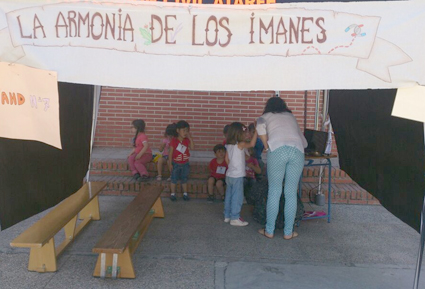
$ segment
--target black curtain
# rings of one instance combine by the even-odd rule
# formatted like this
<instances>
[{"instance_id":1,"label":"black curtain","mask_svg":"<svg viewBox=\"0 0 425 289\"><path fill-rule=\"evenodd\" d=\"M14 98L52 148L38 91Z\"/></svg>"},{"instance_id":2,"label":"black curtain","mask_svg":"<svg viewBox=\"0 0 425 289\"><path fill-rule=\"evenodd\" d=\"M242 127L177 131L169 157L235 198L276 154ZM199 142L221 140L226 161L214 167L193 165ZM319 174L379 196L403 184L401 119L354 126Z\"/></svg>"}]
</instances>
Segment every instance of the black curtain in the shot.
<instances>
[{"instance_id":1,"label":"black curtain","mask_svg":"<svg viewBox=\"0 0 425 289\"><path fill-rule=\"evenodd\" d=\"M87 171L90 155L90 146L93 106L93 100L94 86L65 83L59 83L60 125L62 146L61 150L40 142L0 138L0 220L2 230L55 205L78 190L82 185L83 179Z\"/></svg>"},{"instance_id":2,"label":"black curtain","mask_svg":"<svg viewBox=\"0 0 425 289\"><path fill-rule=\"evenodd\" d=\"M400 219L418 231L420 227L420 217L425 190L424 169L424 132L423 123L413 121L390 116L397 90L332 90L330 94L329 110L338 150L340 166L351 178L380 201L383 206Z\"/></svg>"}]
</instances>

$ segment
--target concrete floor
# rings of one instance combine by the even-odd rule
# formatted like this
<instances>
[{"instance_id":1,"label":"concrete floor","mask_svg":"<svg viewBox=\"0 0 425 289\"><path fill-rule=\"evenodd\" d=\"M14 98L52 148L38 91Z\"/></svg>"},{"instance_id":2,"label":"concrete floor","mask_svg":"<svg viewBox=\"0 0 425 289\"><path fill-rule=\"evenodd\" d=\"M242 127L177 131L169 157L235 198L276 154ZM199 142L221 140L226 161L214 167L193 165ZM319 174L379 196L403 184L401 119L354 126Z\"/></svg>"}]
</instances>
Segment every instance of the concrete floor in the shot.
<instances>
[{"instance_id":1,"label":"concrete floor","mask_svg":"<svg viewBox=\"0 0 425 289\"><path fill-rule=\"evenodd\" d=\"M223 204L203 201L178 202L172 203L167 199L163 200L166 218L154 220L133 258L137 278L133 280L104 280L92 277L97 256L90 251L101 236L131 201L133 197L100 196L102 220L91 223L58 259L59 269L54 273L27 272L29 249L9 247L9 243L18 235L46 213L42 213L0 232L0 288L179 288L327 288L376 288L395 289L412 288L419 241L419 234L380 206L333 205L333 220L328 224L325 219L304 221L298 229L299 237L289 241L283 240L281 231L276 231L275 238L270 240L256 233L261 226L251 219L248 206L244 206L242 216L251 223L248 227L240 228L224 224L222 216ZM420 288L425 288L425 281L422 279ZM59 233L57 241L64 237Z\"/></svg>"}]
</instances>

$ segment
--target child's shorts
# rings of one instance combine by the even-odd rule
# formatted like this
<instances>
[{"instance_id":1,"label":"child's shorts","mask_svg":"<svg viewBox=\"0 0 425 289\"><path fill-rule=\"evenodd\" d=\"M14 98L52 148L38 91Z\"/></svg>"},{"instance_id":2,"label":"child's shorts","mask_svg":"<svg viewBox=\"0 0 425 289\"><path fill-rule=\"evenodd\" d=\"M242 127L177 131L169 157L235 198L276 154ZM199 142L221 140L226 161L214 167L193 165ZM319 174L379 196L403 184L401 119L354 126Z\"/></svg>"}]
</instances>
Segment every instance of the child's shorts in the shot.
<instances>
[{"instance_id":1,"label":"child's shorts","mask_svg":"<svg viewBox=\"0 0 425 289\"><path fill-rule=\"evenodd\" d=\"M215 186L218 181L222 181L224 186L225 185L226 185L225 179L218 179L212 176L208 177L211 178L215 179L214 180L214 184Z\"/></svg>"},{"instance_id":2,"label":"child's shorts","mask_svg":"<svg viewBox=\"0 0 425 289\"><path fill-rule=\"evenodd\" d=\"M181 183L182 184L186 184L188 180L188 178L190 171L190 167L189 162L182 164L180 164L173 162L173 167L171 175L171 183L176 184L180 179Z\"/></svg>"}]
</instances>

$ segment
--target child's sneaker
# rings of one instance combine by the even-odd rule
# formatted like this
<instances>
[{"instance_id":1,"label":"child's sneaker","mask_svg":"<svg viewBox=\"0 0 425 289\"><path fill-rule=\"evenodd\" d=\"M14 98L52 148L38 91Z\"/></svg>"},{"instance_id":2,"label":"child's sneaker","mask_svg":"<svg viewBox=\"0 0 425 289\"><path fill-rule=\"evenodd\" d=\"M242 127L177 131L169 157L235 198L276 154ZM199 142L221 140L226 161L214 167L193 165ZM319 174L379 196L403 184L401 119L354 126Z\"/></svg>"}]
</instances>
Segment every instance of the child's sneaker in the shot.
<instances>
[{"instance_id":1,"label":"child's sneaker","mask_svg":"<svg viewBox=\"0 0 425 289\"><path fill-rule=\"evenodd\" d=\"M189 201L190 199L189 195L186 193L187 194L183 194L183 200L185 201Z\"/></svg>"},{"instance_id":2,"label":"child's sneaker","mask_svg":"<svg viewBox=\"0 0 425 289\"><path fill-rule=\"evenodd\" d=\"M158 175L156 179L157 181L161 181L162 180L162 176L160 175Z\"/></svg>"},{"instance_id":3,"label":"child's sneaker","mask_svg":"<svg viewBox=\"0 0 425 289\"><path fill-rule=\"evenodd\" d=\"M239 219L233 220L230 221L230 225L235 226L247 226L249 223L245 221L240 217Z\"/></svg>"},{"instance_id":4,"label":"child's sneaker","mask_svg":"<svg viewBox=\"0 0 425 289\"><path fill-rule=\"evenodd\" d=\"M141 177L139 173L135 173L137 174L134 174L131 180L134 181L136 181Z\"/></svg>"},{"instance_id":5,"label":"child's sneaker","mask_svg":"<svg viewBox=\"0 0 425 289\"><path fill-rule=\"evenodd\" d=\"M142 182L147 181L151 178L150 177L146 175L142 175L144 176L140 176L137 180L138 182Z\"/></svg>"},{"instance_id":6,"label":"child's sneaker","mask_svg":"<svg viewBox=\"0 0 425 289\"><path fill-rule=\"evenodd\" d=\"M207 200L210 202L214 202L214 196L213 195L209 195Z\"/></svg>"},{"instance_id":7,"label":"child's sneaker","mask_svg":"<svg viewBox=\"0 0 425 289\"><path fill-rule=\"evenodd\" d=\"M170 198L172 202L173 201L177 201L176 195L175 194L171 194Z\"/></svg>"},{"instance_id":8,"label":"child's sneaker","mask_svg":"<svg viewBox=\"0 0 425 289\"><path fill-rule=\"evenodd\" d=\"M171 177L170 176L167 180L167 182L170 182L171 181Z\"/></svg>"},{"instance_id":9,"label":"child's sneaker","mask_svg":"<svg viewBox=\"0 0 425 289\"><path fill-rule=\"evenodd\" d=\"M225 223L229 223L230 222L230 218L225 218L224 221Z\"/></svg>"}]
</instances>

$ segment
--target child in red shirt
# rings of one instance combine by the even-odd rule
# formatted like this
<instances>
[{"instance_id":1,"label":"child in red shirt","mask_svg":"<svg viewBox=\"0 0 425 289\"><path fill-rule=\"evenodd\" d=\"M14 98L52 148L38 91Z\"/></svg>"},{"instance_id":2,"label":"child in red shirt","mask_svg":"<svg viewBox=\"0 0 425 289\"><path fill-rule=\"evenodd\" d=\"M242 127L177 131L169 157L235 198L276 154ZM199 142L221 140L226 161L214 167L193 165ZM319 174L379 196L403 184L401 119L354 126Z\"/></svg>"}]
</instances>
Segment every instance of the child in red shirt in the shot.
<instances>
[{"instance_id":1,"label":"child in red shirt","mask_svg":"<svg viewBox=\"0 0 425 289\"><path fill-rule=\"evenodd\" d=\"M162 153L162 156L158 158L157 165L158 174L156 179L159 181L163 180L162 179L162 172L163 166L164 164L168 164L168 160L169 146L172 139L172 138L177 136L176 128L176 124L171 124L167 126L164 134L164 138L162 139L161 144L159 148L159 152ZM171 170L172 172L170 165L168 165L168 167L171 174ZM171 181L171 177L167 179L167 181Z\"/></svg>"},{"instance_id":2,"label":"child in red shirt","mask_svg":"<svg viewBox=\"0 0 425 289\"><path fill-rule=\"evenodd\" d=\"M246 168L245 166L246 171L246 175L244 179L244 187L248 186L251 187L256 181L256 174L261 174L261 168L260 168L258 160L254 157L255 153L253 148L249 148L248 150L249 156L245 154L245 158Z\"/></svg>"},{"instance_id":3,"label":"child in red shirt","mask_svg":"<svg viewBox=\"0 0 425 289\"><path fill-rule=\"evenodd\" d=\"M171 194L170 198L173 202L177 200L175 192L176 192L176 183L180 180L183 190L183 198L186 202L190 199L187 193L187 184L188 178L190 171L189 161L190 151L194 149L194 143L192 137L190 133L190 126L187 122L182 120L176 124L177 136L172 139L169 146L169 154L168 165L172 167L171 178Z\"/></svg>"},{"instance_id":4,"label":"child in red shirt","mask_svg":"<svg viewBox=\"0 0 425 289\"><path fill-rule=\"evenodd\" d=\"M216 158L212 159L209 165L210 176L208 180L208 201L214 201L214 193L213 195L214 185L215 185L222 199L224 199L224 189L226 173L228 166L225 160L225 156L226 150L224 146L225 145L217 144L213 150L215 154Z\"/></svg>"},{"instance_id":5,"label":"child in red shirt","mask_svg":"<svg viewBox=\"0 0 425 289\"><path fill-rule=\"evenodd\" d=\"M134 149L128 157L128 162L133 175L132 180L141 181L145 180L149 178L148 172L146 168L146 164L152 160L152 151L148 143L148 139L144 132L146 125L144 121L140 119L141 120L134 120L132 123L132 131L135 135L133 142Z\"/></svg>"}]
</instances>

